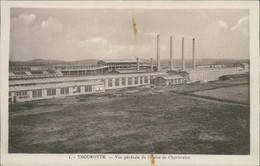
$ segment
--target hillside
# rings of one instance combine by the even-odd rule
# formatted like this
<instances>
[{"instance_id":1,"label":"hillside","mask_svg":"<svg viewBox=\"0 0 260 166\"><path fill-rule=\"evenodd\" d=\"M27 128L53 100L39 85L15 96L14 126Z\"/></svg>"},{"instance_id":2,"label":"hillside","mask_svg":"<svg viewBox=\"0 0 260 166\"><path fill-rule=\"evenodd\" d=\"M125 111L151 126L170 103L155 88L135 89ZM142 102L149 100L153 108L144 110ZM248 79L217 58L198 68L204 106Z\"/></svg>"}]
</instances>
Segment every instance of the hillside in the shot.
<instances>
[{"instance_id":1,"label":"hillside","mask_svg":"<svg viewBox=\"0 0 260 166\"><path fill-rule=\"evenodd\" d=\"M24 61L10 61L9 64L11 66L44 66L61 65L94 65L96 64L98 60L93 59L89 59L78 61L70 61L54 60L50 60L38 59L34 59L36 60Z\"/></svg>"},{"instance_id":2,"label":"hillside","mask_svg":"<svg viewBox=\"0 0 260 166\"><path fill-rule=\"evenodd\" d=\"M43 66L62 65L93 65L97 64L98 59L88 59L77 61L71 61L53 60L35 59L36 60L24 61L10 61L9 64L11 66ZM243 60L225 59L197 59L196 61L196 65L218 64L222 64L226 65L238 63L249 63L249 60ZM173 63L174 67L181 67L182 62L181 59L175 59L173 60L174 64ZM169 59L162 59L161 61L161 65L164 66L168 66L169 64ZM191 66L192 60L190 59L186 59L185 62L186 62L186 66ZM142 61L146 63L150 63L150 60L148 59L141 59ZM154 61L154 64L156 64L156 61Z\"/></svg>"}]
</instances>

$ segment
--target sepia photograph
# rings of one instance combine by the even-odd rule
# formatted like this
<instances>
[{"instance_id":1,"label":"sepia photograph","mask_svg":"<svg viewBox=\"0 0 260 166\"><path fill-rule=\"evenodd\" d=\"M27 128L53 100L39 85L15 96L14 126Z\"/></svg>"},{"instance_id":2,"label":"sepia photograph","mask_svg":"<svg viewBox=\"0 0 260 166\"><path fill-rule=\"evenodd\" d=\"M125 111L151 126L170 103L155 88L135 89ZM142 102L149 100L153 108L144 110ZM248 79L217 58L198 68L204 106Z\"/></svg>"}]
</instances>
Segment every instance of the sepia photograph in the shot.
<instances>
[{"instance_id":1,"label":"sepia photograph","mask_svg":"<svg viewBox=\"0 0 260 166\"><path fill-rule=\"evenodd\" d=\"M7 122L7 154L99 154L106 155L117 154L128 155L136 159L134 155L147 154L151 165L156 164L156 156L173 154L182 156L191 155L252 156L252 150L252 118L252 100L258 97L252 97L252 72L251 67L254 62L252 58L250 27L255 20L250 19L250 8L136 8L131 5L116 8L66 7L39 7L14 6L9 8L9 33L7 63L8 100L6 114ZM85 159L92 156L81 156Z\"/></svg>"}]
</instances>

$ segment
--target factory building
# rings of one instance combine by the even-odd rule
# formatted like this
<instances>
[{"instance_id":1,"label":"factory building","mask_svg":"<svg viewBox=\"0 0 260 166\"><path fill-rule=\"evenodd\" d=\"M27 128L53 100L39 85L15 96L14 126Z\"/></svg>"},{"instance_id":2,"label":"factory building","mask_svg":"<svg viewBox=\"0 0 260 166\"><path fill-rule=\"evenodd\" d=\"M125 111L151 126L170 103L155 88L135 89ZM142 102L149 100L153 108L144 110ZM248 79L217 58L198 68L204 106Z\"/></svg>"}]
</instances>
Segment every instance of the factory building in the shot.
<instances>
[{"instance_id":1,"label":"factory building","mask_svg":"<svg viewBox=\"0 0 260 166\"><path fill-rule=\"evenodd\" d=\"M209 64L207 65L198 65L197 68L226 68L227 66L226 65L214 64Z\"/></svg>"},{"instance_id":2,"label":"factory building","mask_svg":"<svg viewBox=\"0 0 260 166\"><path fill-rule=\"evenodd\" d=\"M108 73L109 69L109 66L101 65L97 64L99 65L58 65L54 66L54 70L56 70L60 72L65 76L78 76L91 75L95 75Z\"/></svg>"},{"instance_id":3,"label":"factory building","mask_svg":"<svg viewBox=\"0 0 260 166\"><path fill-rule=\"evenodd\" d=\"M175 75L171 76L165 76L157 77L153 79L153 84L160 85L173 85L182 84L186 84L188 82L188 78L183 77L183 76L178 75Z\"/></svg>"},{"instance_id":4,"label":"factory building","mask_svg":"<svg viewBox=\"0 0 260 166\"><path fill-rule=\"evenodd\" d=\"M191 82L202 81L214 81L220 79L218 78L224 75L242 74L250 72L247 70L239 70L235 68L224 68L222 69L212 69L198 70L194 70L188 71L189 78Z\"/></svg>"},{"instance_id":5,"label":"factory building","mask_svg":"<svg viewBox=\"0 0 260 166\"><path fill-rule=\"evenodd\" d=\"M9 68L9 72L23 72L30 71L30 68L27 66L12 66L10 67Z\"/></svg>"},{"instance_id":6,"label":"factory building","mask_svg":"<svg viewBox=\"0 0 260 166\"><path fill-rule=\"evenodd\" d=\"M10 86L9 89L9 102L12 103L28 101L35 100L52 98L57 97L62 97L76 95L84 94L88 94L102 92L104 91L104 86L103 82L97 81L87 81L85 82L71 82L67 83L41 84L32 85L16 86Z\"/></svg>"},{"instance_id":7,"label":"factory building","mask_svg":"<svg viewBox=\"0 0 260 166\"><path fill-rule=\"evenodd\" d=\"M187 70L185 64L184 45L184 38L182 38L182 69L179 71L173 70L172 37L170 37L170 72L161 72L160 55L159 45L160 41L159 35L157 35L157 53L156 51L157 59L157 64L153 65L153 59L152 57L150 63L145 63L138 58L133 60L99 60L96 65L88 66L90 65L61 65L53 66L52 69L35 67L32 69L27 68L29 67L22 66L10 69L11 73L9 75L9 102L11 103L59 97L84 94L103 92L108 89L115 89L120 88L141 86L150 84L165 85L185 84L189 82L204 81L213 81L224 75L238 74L242 74L249 71L249 67L244 64L240 65L236 68L219 68L196 69L195 52L195 38L192 38L192 68ZM23 73L25 74L27 79L11 79L17 76L14 72ZM38 77L44 76L41 78L36 78L37 74L40 75ZM114 74L109 74L112 70ZM53 77L49 77L51 72ZM239 69L242 65L243 70ZM40 73L37 72L41 69Z\"/></svg>"},{"instance_id":8,"label":"factory building","mask_svg":"<svg viewBox=\"0 0 260 166\"><path fill-rule=\"evenodd\" d=\"M53 77L62 76L64 75L60 72L56 70L55 69L54 71L52 66L13 66L9 67L9 79L19 79L30 78L47 77Z\"/></svg>"},{"instance_id":9,"label":"factory building","mask_svg":"<svg viewBox=\"0 0 260 166\"><path fill-rule=\"evenodd\" d=\"M134 68L132 67L136 68L137 66L137 60L133 59L124 60L120 59L122 60L118 60L112 59L114 60L99 60L97 63L98 65L109 66L109 67L111 70L119 68L132 68L130 67ZM139 61L140 64L142 64L142 61Z\"/></svg>"},{"instance_id":10,"label":"factory building","mask_svg":"<svg viewBox=\"0 0 260 166\"><path fill-rule=\"evenodd\" d=\"M152 71L158 67L155 65L152 66L152 70L151 68L151 64L143 62L144 61L139 60L139 58L135 59L129 59L121 60L123 59L117 60L99 60L97 63L97 65L104 66L109 66L109 71L120 71L124 72L125 70L129 71L130 70L138 72L143 71Z\"/></svg>"},{"instance_id":11,"label":"factory building","mask_svg":"<svg viewBox=\"0 0 260 166\"><path fill-rule=\"evenodd\" d=\"M151 80L158 76L166 76L168 73L160 72L153 73L143 73L127 74L95 76L68 77L61 77L47 78L37 79L15 80L9 80L9 102L11 103L43 99L76 95L94 93L103 92L107 89L115 89L120 88L140 86L145 85L149 85L151 82Z\"/></svg>"}]
</instances>

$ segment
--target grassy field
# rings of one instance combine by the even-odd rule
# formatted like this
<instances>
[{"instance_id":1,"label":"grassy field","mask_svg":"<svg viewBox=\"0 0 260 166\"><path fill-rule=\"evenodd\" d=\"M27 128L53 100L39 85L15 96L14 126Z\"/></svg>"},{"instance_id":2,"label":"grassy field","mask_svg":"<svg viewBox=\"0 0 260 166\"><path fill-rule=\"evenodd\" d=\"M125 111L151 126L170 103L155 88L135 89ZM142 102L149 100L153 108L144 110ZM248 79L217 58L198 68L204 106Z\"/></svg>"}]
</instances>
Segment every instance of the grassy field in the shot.
<instances>
[{"instance_id":1,"label":"grassy field","mask_svg":"<svg viewBox=\"0 0 260 166\"><path fill-rule=\"evenodd\" d=\"M196 92L192 93L198 96L205 97L207 98L220 100L225 101L231 101L239 103L249 104L249 85L238 85L240 86L235 86L223 88L221 88Z\"/></svg>"},{"instance_id":2,"label":"grassy field","mask_svg":"<svg viewBox=\"0 0 260 166\"><path fill-rule=\"evenodd\" d=\"M141 153L150 154L152 151L150 141L150 137L152 134L153 142L154 152L158 154L249 154L249 106L222 102L211 100L204 100L193 96L183 95L179 92L192 92L200 90L210 89L227 85L227 82L216 82L201 86L201 84L195 85L184 85L168 87L156 87L152 88L148 87L134 88L108 91L104 94L88 95L84 95L76 97L68 97L60 99L44 100L17 104L8 106L10 114L9 121L9 152L14 153Z\"/></svg>"}]
</instances>

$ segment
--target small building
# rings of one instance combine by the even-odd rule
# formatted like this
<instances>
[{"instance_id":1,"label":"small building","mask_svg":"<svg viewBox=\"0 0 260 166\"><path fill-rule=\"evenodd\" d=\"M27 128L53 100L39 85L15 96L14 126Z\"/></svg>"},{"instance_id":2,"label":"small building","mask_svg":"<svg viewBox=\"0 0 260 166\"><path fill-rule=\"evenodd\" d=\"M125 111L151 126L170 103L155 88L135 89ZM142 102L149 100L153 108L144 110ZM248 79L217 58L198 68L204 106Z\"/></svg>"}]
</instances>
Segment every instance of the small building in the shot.
<instances>
[{"instance_id":1,"label":"small building","mask_svg":"<svg viewBox=\"0 0 260 166\"><path fill-rule=\"evenodd\" d=\"M163 76L157 77L153 79L153 84L160 85L171 85L182 84L186 84L188 81L189 80L185 77L178 75L174 75L172 76Z\"/></svg>"},{"instance_id":2,"label":"small building","mask_svg":"<svg viewBox=\"0 0 260 166\"><path fill-rule=\"evenodd\" d=\"M237 68L242 69L249 69L249 64L247 63L238 63L234 66Z\"/></svg>"}]
</instances>

